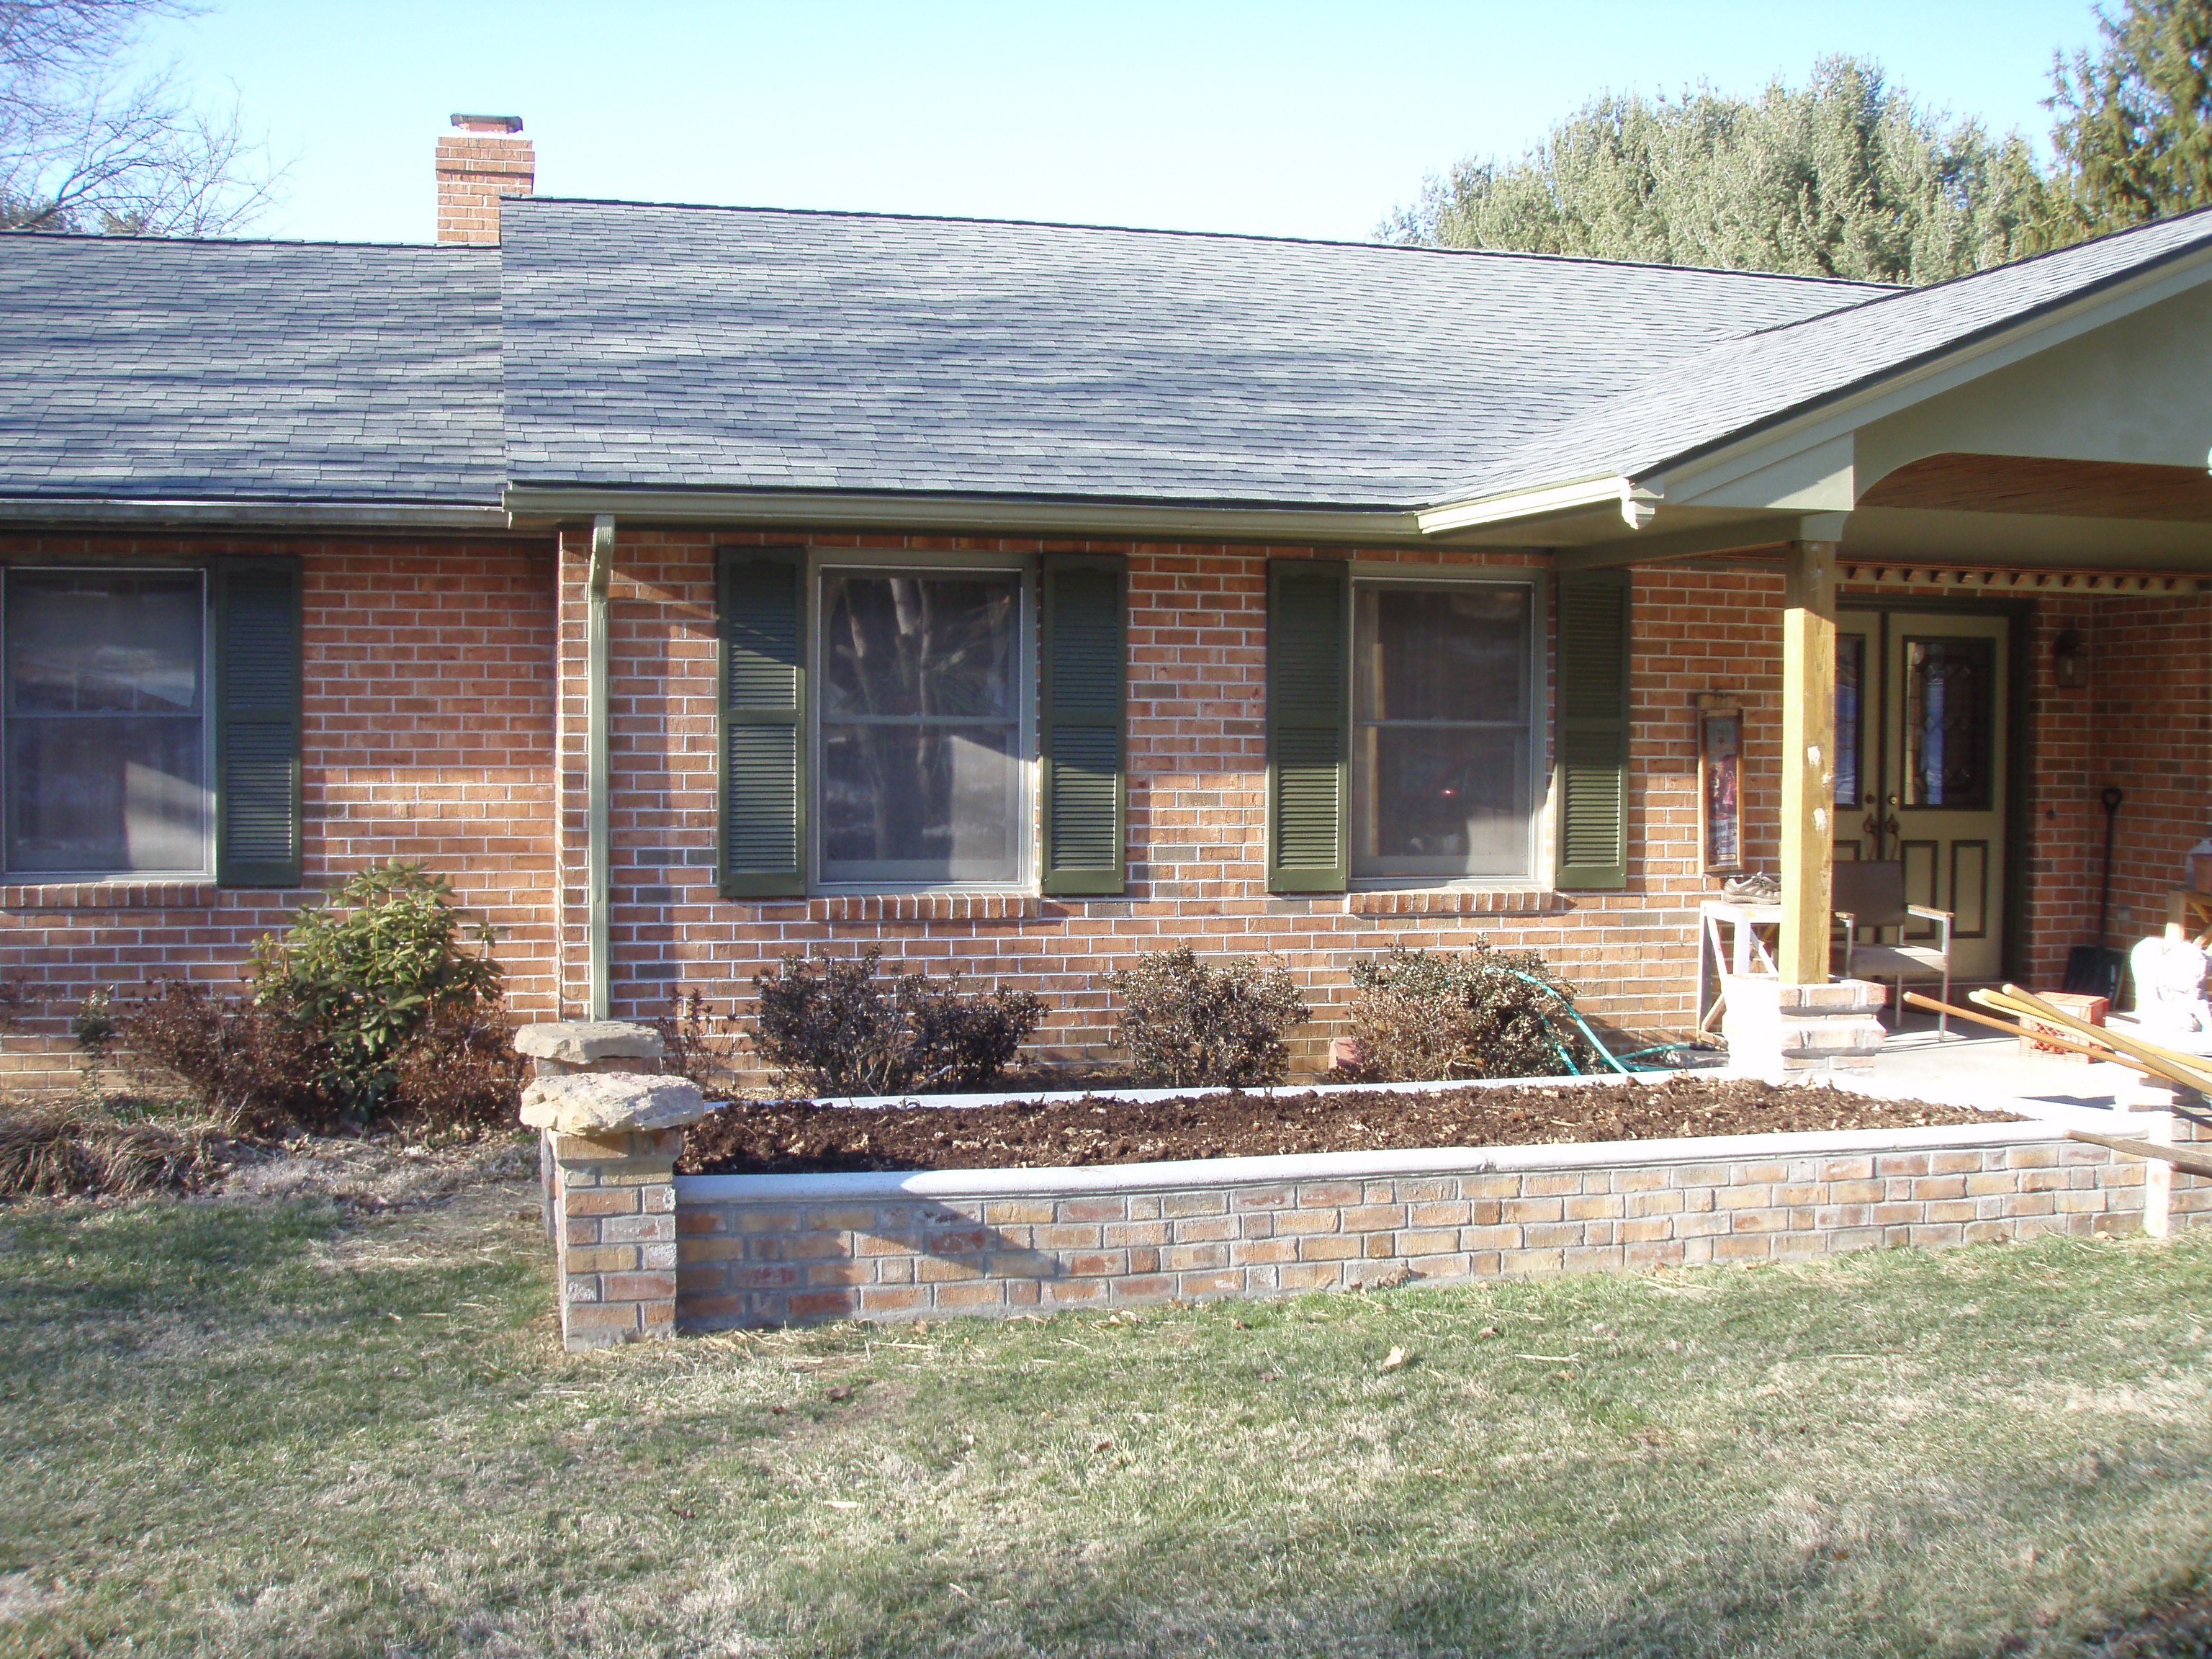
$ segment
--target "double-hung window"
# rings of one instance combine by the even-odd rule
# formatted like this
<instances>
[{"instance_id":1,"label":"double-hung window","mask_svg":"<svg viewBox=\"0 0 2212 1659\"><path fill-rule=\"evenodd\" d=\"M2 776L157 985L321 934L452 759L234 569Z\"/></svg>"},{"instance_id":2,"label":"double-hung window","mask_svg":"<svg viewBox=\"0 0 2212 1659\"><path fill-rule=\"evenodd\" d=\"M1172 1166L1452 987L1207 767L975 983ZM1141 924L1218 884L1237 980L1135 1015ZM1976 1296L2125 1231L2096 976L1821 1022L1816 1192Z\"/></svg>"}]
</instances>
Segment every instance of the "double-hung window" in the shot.
<instances>
[{"instance_id":1,"label":"double-hung window","mask_svg":"<svg viewBox=\"0 0 2212 1659\"><path fill-rule=\"evenodd\" d=\"M10 875L71 878L124 874L204 875L211 870L213 823L205 574L202 570L69 570L15 568L7 572L4 598L4 777L5 856Z\"/></svg>"},{"instance_id":2,"label":"double-hung window","mask_svg":"<svg viewBox=\"0 0 2212 1659\"><path fill-rule=\"evenodd\" d=\"M1516 881L1532 876L1534 772L1534 591L1530 583L1354 581L1351 877L1435 881L1478 878Z\"/></svg>"},{"instance_id":3,"label":"double-hung window","mask_svg":"<svg viewBox=\"0 0 2212 1659\"><path fill-rule=\"evenodd\" d=\"M823 884L896 886L1012 884L1024 879L1030 834L1024 712L1026 580L1019 569L883 569L825 568L819 574L817 693L818 866Z\"/></svg>"},{"instance_id":4,"label":"double-hung window","mask_svg":"<svg viewBox=\"0 0 2212 1659\"><path fill-rule=\"evenodd\" d=\"M158 568L9 567L0 572L0 855L9 879L75 881L114 877L210 878L229 886L296 886L301 858L300 571L295 559L242 556Z\"/></svg>"}]
</instances>

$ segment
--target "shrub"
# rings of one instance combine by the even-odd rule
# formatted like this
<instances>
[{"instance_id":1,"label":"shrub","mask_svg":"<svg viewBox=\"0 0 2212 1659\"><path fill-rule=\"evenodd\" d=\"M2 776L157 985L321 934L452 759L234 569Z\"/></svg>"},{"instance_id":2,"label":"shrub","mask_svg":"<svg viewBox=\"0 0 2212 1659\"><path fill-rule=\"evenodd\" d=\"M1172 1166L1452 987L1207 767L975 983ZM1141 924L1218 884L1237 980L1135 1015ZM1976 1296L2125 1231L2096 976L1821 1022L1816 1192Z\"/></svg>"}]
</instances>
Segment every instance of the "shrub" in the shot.
<instances>
[{"instance_id":1,"label":"shrub","mask_svg":"<svg viewBox=\"0 0 2212 1659\"><path fill-rule=\"evenodd\" d=\"M1432 1080L1460 1078L1559 1075L1569 1071L1561 1051L1585 1071L1599 1063L1595 1051L1558 1000L1540 987L1551 987L1571 1000L1575 988L1557 977L1538 953L1499 951L1479 938L1468 953L1397 949L1352 965L1350 974L1357 994L1350 1014L1360 1052L1359 1075L1365 1080Z\"/></svg>"},{"instance_id":2,"label":"shrub","mask_svg":"<svg viewBox=\"0 0 2212 1659\"><path fill-rule=\"evenodd\" d=\"M511 1120L518 1107L525 1062L513 1052L502 1005L501 969L489 953L489 929L467 930L444 879L396 862L358 872L331 899L302 908L284 936L264 935L251 954L246 998L218 997L204 987L172 979L134 1002L104 1005L79 1024L80 1044L96 1056L115 1037L137 1061L159 1066L183 1082L203 1109L224 1123L264 1133L296 1124L323 1129L376 1122L435 1133Z\"/></svg>"},{"instance_id":3,"label":"shrub","mask_svg":"<svg viewBox=\"0 0 2212 1659\"><path fill-rule=\"evenodd\" d=\"M1172 1087L1279 1082L1287 1074L1289 1054L1283 1033L1309 1018L1310 1012L1291 975L1284 969L1265 969L1253 958L1239 957L1206 963L1188 946L1140 955L1134 969L1108 974L1104 982L1123 1000L1118 1040L1127 1048L1138 1078L1148 1084Z\"/></svg>"},{"instance_id":4,"label":"shrub","mask_svg":"<svg viewBox=\"0 0 2212 1659\"><path fill-rule=\"evenodd\" d=\"M350 1115L376 1115L397 1079L400 1054L419 1030L434 1020L453 1042L476 1028L478 1016L501 999L501 969L489 953L491 934L482 924L473 930L481 953L463 949L464 916L452 905L449 883L415 865L395 862L368 867L348 878L331 899L301 908L284 936L265 935L254 945L249 970L255 1000L316 1038L325 1051L323 1086Z\"/></svg>"},{"instance_id":5,"label":"shrub","mask_svg":"<svg viewBox=\"0 0 2212 1659\"><path fill-rule=\"evenodd\" d=\"M785 956L777 971L757 977L754 1046L776 1073L780 1084L816 1095L848 1096L980 1088L994 1080L1046 1015L1043 1001L1030 993L1000 990L982 996L963 991L958 973L942 981L926 974L905 975L887 986L877 977L882 952L872 947L855 958Z\"/></svg>"}]
</instances>

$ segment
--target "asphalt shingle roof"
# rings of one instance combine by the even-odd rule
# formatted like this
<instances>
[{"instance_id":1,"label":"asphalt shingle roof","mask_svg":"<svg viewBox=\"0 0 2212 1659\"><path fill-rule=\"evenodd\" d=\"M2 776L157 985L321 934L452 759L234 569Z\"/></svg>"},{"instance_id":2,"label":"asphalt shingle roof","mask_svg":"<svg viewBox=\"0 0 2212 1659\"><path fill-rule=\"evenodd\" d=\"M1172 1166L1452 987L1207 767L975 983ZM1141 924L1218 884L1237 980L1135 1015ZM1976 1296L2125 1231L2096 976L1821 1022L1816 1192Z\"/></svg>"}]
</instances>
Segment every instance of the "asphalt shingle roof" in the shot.
<instances>
[{"instance_id":1,"label":"asphalt shingle roof","mask_svg":"<svg viewBox=\"0 0 2212 1659\"><path fill-rule=\"evenodd\" d=\"M22 235L0 237L0 496L497 506L502 483L496 253L495 250Z\"/></svg>"},{"instance_id":2,"label":"asphalt shingle roof","mask_svg":"<svg viewBox=\"0 0 2212 1659\"><path fill-rule=\"evenodd\" d=\"M1693 356L1726 337L1827 312L1890 290L1857 284L1537 258L1056 226L537 199L507 204L502 230L508 468L516 483L1012 494L1192 501L1401 504L1431 498L1481 458L1514 448L1657 366Z\"/></svg>"},{"instance_id":3,"label":"asphalt shingle roof","mask_svg":"<svg viewBox=\"0 0 2212 1659\"><path fill-rule=\"evenodd\" d=\"M1645 374L1637 384L1598 404L1565 411L1550 428L1464 472L1453 484L1454 495L1480 496L1590 476L1636 476L1904 368L2197 247L2212 246L2212 210L2202 210L1935 286L1887 292L1861 304L1721 343Z\"/></svg>"},{"instance_id":4,"label":"asphalt shingle roof","mask_svg":"<svg viewBox=\"0 0 2212 1659\"><path fill-rule=\"evenodd\" d=\"M0 496L496 506L503 484L973 494L1161 502L1406 507L1601 476L1642 474L2212 240L2212 211L2186 216L1925 290L1559 258L1062 226L528 198L506 203L503 249L0 236Z\"/></svg>"}]
</instances>

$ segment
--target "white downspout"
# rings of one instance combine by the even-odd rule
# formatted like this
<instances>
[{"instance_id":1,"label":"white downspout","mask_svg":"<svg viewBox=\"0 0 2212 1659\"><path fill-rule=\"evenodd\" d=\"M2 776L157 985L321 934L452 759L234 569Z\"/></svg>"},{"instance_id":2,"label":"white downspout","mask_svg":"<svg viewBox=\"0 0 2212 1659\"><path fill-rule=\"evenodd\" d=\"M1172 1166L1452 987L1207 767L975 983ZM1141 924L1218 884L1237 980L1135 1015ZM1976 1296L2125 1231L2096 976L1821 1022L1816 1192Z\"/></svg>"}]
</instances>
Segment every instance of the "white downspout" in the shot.
<instances>
[{"instance_id":1,"label":"white downspout","mask_svg":"<svg viewBox=\"0 0 2212 1659\"><path fill-rule=\"evenodd\" d=\"M589 1018L600 1021L611 1018L611 943L610 915L611 869L610 674L610 585L614 548L615 519L604 514L593 519L586 614L587 705L586 718L586 765Z\"/></svg>"}]
</instances>

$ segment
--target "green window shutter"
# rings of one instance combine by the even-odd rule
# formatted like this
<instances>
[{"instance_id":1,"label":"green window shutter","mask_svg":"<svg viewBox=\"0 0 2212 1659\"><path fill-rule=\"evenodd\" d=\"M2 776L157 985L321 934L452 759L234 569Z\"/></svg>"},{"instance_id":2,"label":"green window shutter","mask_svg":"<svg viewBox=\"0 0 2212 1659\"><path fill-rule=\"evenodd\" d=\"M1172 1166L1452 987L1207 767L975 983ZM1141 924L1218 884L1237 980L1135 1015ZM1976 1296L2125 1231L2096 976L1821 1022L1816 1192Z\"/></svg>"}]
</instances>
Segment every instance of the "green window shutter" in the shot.
<instances>
[{"instance_id":1,"label":"green window shutter","mask_svg":"<svg viewBox=\"0 0 2212 1659\"><path fill-rule=\"evenodd\" d=\"M802 896L806 889L806 773L805 747L805 556L796 549L723 549L717 560L718 631L720 647L719 837L720 890L726 898Z\"/></svg>"},{"instance_id":2,"label":"green window shutter","mask_svg":"<svg viewBox=\"0 0 2212 1659\"><path fill-rule=\"evenodd\" d=\"M1631 583L1626 569L1560 574L1557 579L1559 709L1557 773L1557 888L1565 890L1618 890L1626 887L1626 778L1629 757Z\"/></svg>"},{"instance_id":3,"label":"green window shutter","mask_svg":"<svg viewBox=\"0 0 2212 1659\"><path fill-rule=\"evenodd\" d=\"M1268 833L1267 875L1269 891L1279 893L1341 892L1346 888L1348 811L1348 564L1340 560L1274 560L1268 565L1267 679Z\"/></svg>"},{"instance_id":4,"label":"green window shutter","mask_svg":"<svg viewBox=\"0 0 2212 1659\"><path fill-rule=\"evenodd\" d=\"M297 559L282 557L224 557L213 568L215 754L217 884L224 887L296 887L301 884L301 571Z\"/></svg>"},{"instance_id":5,"label":"green window shutter","mask_svg":"<svg viewBox=\"0 0 2212 1659\"><path fill-rule=\"evenodd\" d=\"M1125 889L1125 828L1126 562L1119 557L1048 553L1042 571L1040 747L1042 761L1042 891L1046 895L1119 896Z\"/></svg>"}]
</instances>

